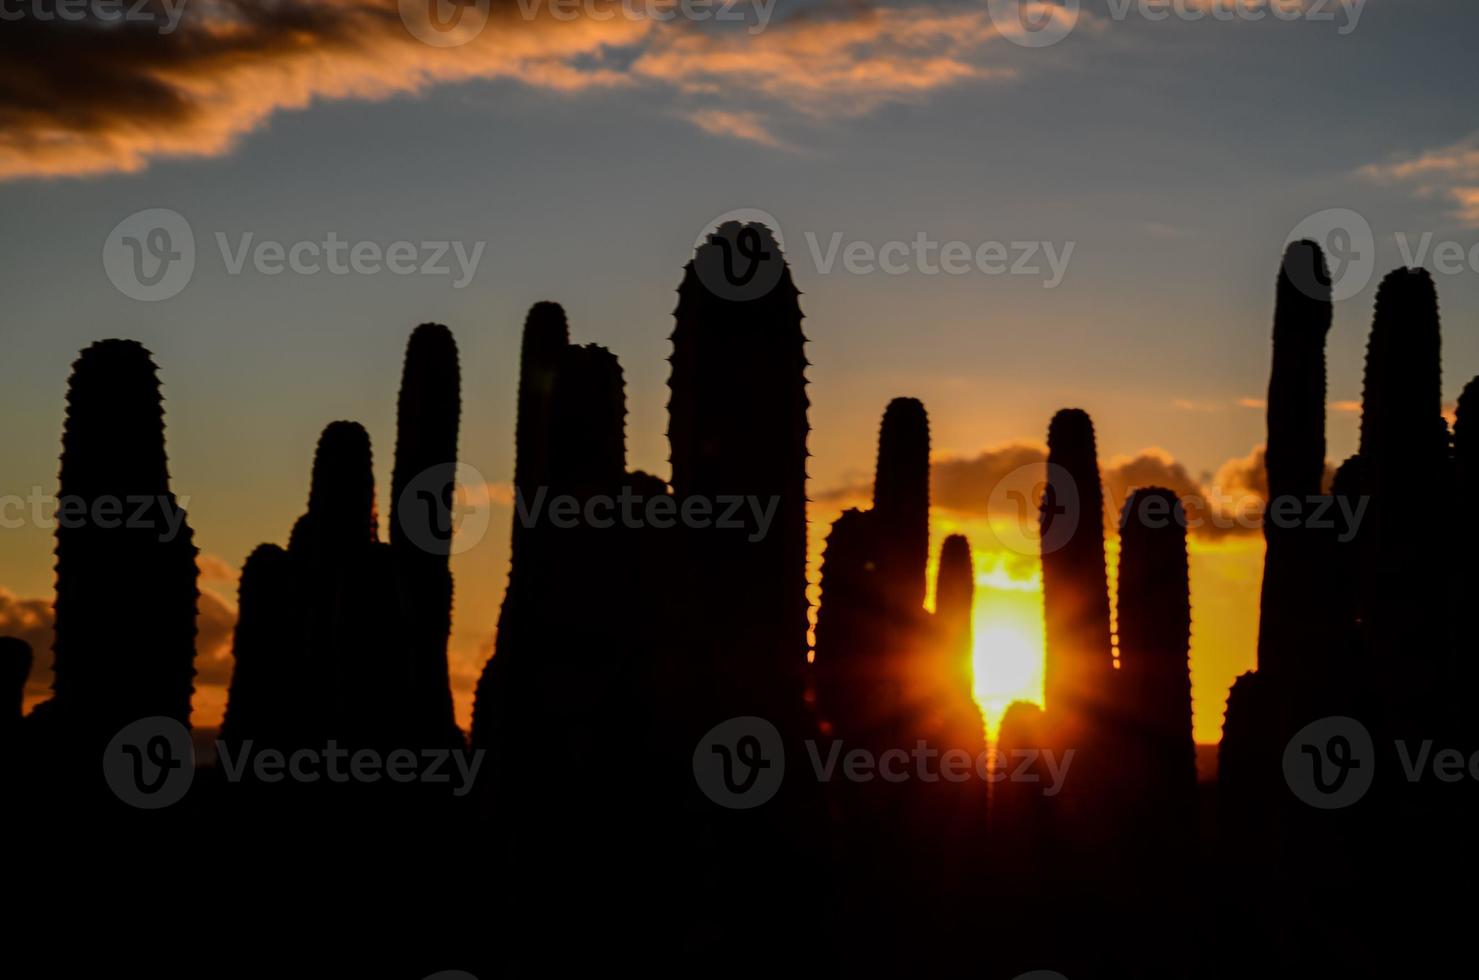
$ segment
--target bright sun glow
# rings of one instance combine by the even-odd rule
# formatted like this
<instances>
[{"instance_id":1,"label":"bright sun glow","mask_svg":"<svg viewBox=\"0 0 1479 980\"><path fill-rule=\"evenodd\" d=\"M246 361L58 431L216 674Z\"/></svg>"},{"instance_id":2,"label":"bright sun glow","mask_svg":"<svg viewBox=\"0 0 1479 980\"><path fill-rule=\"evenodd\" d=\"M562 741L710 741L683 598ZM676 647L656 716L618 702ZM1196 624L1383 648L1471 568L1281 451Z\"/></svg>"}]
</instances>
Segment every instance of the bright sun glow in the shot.
<instances>
[{"instance_id":1,"label":"bright sun glow","mask_svg":"<svg viewBox=\"0 0 1479 980\"><path fill-rule=\"evenodd\" d=\"M1043 677L1043 631L1037 593L1009 594L1010 599L1022 598L1029 601L1005 603L1006 595L988 593L977 601L973 662L974 676L973 685L974 695L993 736L1006 709L1015 701L1041 702Z\"/></svg>"},{"instance_id":2,"label":"bright sun glow","mask_svg":"<svg viewBox=\"0 0 1479 980\"><path fill-rule=\"evenodd\" d=\"M1000 542L1015 540L1007 533L983 521L950 521L938 521L932 530L937 541L952 533L964 533L973 543L975 590L973 609L972 692L984 718L989 737L993 738L1007 708L1016 701L1043 704L1044 634L1041 569L1035 555L1027 558L1019 548L1007 548ZM929 582L936 582L937 557L931 557ZM928 603L933 610L933 595Z\"/></svg>"}]
</instances>

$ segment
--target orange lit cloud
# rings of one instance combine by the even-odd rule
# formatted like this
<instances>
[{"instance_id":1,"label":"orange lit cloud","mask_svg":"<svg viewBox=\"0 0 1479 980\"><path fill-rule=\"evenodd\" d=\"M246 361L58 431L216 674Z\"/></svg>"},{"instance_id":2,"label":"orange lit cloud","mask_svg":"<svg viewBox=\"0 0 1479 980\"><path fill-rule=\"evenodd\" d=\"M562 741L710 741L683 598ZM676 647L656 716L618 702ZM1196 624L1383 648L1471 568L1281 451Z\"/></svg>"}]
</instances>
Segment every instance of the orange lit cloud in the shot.
<instances>
[{"instance_id":1,"label":"orange lit cloud","mask_svg":"<svg viewBox=\"0 0 1479 980\"><path fill-rule=\"evenodd\" d=\"M1407 186L1421 197L1443 199L1449 202L1454 217L1470 227L1479 227L1479 133L1451 145L1394 162L1367 165L1359 172L1364 176L1380 182Z\"/></svg>"},{"instance_id":2,"label":"orange lit cloud","mask_svg":"<svg viewBox=\"0 0 1479 980\"><path fill-rule=\"evenodd\" d=\"M1257 446L1247 456L1226 460L1209 480L1198 479L1167 451L1152 446L1133 454L1113 456L1101 464L1106 529L1113 534L1123 504L1135 489L1152 485L1170 488L1182 498L1194 537L1210 541L1258 534L1267 491L1263 446ZM1029 441L996 446L969 457L942 456L932 460L932 505L946 521L1001 517L1034 526L1047 455L1046 447ZM812 499L828 511L870 506L872 485L859 482L817 491ZM1327 489L1334 473L1327 462L1323 483Z\"/></svg>"},{"instance_id":3,"label":"orange lit cloud","mask_svg":"<svg viewBox=\"0 0 1479 980\"><path fill-rule=\"evenodd\" d=\"M667 89L679 114L713 135L784 147L765 116L772 111L817 116L858 116L886 103L911 100L960 83L1013 77L1010 69L985 63L982 47L1000 35L983 4L963 7L842 3L772 20L763 31L705 29L696 23L626 16L554 16L548 4L495 0L462 43L442 47L417 39L395 0L293 0L263 5L245 0L201 0L186 7L172 33L151 22L100 23L29 17L7 22L0 36L0 81L8 95L0 110L0 179L139 171L156 159L222 155L277 112L306 109L316 102L416 95L438 85L499 78L561 93L628 87Z\"/></svg>"}]
</instances>

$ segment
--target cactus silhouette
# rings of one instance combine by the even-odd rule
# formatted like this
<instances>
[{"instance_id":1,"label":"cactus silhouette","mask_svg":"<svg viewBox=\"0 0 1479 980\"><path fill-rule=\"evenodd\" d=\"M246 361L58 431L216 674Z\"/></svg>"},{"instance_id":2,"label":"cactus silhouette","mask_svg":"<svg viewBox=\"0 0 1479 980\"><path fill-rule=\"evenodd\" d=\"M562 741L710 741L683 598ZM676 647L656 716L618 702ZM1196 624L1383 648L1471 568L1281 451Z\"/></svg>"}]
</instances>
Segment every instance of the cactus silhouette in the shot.
<instances>
[{"instance_id":1,"label":"cactus silhouette","mask_svg":"<svg viewBox=\"0 0 1479 980\"><path fill-rule=\"evenodd\" d=\"M1123 795L1133 800L1133 832L1151 839L1185 835L1189 829L1196 784L1195 747L1192 734L1192 706L1189 655L1191 619L1185 514L1175 492L1152 486L1134 491L1126 502L1122 516L1117 598L1117 622L1121 668L1122 719L1128 744L1125 763L1131 785Z\"/></svg>"},{"instance_id":2,"label":"cactus silhouette","mask_svg":"<svg viewBox=\"0 0 1479 980\"><path fill-rule=\"evenodd\" d=\"M1424 693L1435 689L1443 658L1443 540L1432 535L1413 534L1404 522L1427 507L1435 490L1444 492L1447 451L1441 419L1440 325L1437 296L1431 276L1422 269L1398 269L1381 283L1367 351L1360 436L1363 482L1371 500L1359 534L1361 562L1360 615L1368 649L1379 652L1385 666L1383 686L1391 719L1407 733L1422 725Z\"/></svg>"},{"instance_id":3,"label":"cactus silhouette","mask_svg":"<svg viewBox=\"0 0 1479 980\"><path fill-rule=\"evenodd\" d=\"M875 476L873 509L886 599L901 616L911 614L923 607L929 547L930 442L928 416L921 401L911 398L896 398L888 404L880 428Z\"/></svg>"},{"instance_id":4,"label":"cactus silhouette","mask_svg":"<svg viewBox=\"0 0 1479 980\"><path fill-rule=\"evenodd\" d=\"M1310 584L1323 580L1328 561L1328 537L1304 525L1304 515L1320 492L1325 460L1326 339L1332 320L1331 282L1322 250L1312 241L1291 243L1283 257L1276 289L1272 365L1268 390L1266 462L1269 502L1277 502L1279 520L1264 519L1266 551L1261 595L1258 658L1259 669L1286 675L1299 669L1301 658L1321 662L1318 652L1328 642L1329 624L1310 610Z\"/></svg>"},{"instance_id":5,"label":"cactus silhouette","mask_svg":"<svg viewBox=\"0 0 1479 980\"><path fill-rule=\"evenodd\" d=\"M1033 703L1017 701L1011 704L1004 713L999 727L994 765L996 778L991 787L990 814L995 864L1005 875L1024 876L1040 874L1053 842L1051 799L1045 796L1041 783L1020 779L1024 762L1049 746L1049 735L1043 710Z\"/></svg>"},{"instance_id":6,"label":"cactus silhouette","mask_svg":"<svg viewBox=\"0 0 1479 980\"><path fill-rule=\"evenodd\" d=\"M820 593L816 631L816 683L820 709L838 736L888 742L887 727L895 723L903 706L880 634L883 619L873 512L848 509L833 523L825 542L820 569Z\"/></svg>"},{"instance_id":7,"label":"cactus silhouette","mask_svg":"<svg viewBox=\"0 0 1479 980\"><path fill-rule=\"evenodd\" d=\"M456 343L448 327L427 322L417 327L408 341L398 405L396 450L391 487L390 541L407 618L412 679L410 727L423 745L461 742L454 715L447 662L453 599L453 582L449 564L452 542L458 433L460 417L460 373Z\"/></svg>"},{"instance_id":8,"label":"cactus silhouette","mask_svg":"<svg viewBox=\"0 0 1479 980\"><path fill-rule=\"evenodd\" d=\"M234 667L221 732L222 741L236 746L249 740L264 746L290 748L306 744L316 724L314 713L325 707L307 697L313 690L304 677L305 670L314 674L305 641L301 600L305 587L289 554L275 544L258 545L243 565L238 588L238 614L233 636Z\"/></svg>"},{"instance_id":9,"label":"cactus silhouette","mask_svg":"<svg viewBox=\"0 0 1479 980\"><path fill-rule=\"evenodd\" d=\"M368 434L359 423L337 420L324 428L314 454L306 512L294 523L286 550L267 544L255 549L242 570L234 645L236 663L222 733L223 741L287 747L322 745L325 738L367 747L458 746L463 740L453 716L447 661L453 585L448 565L460 406L458 357L455 342L446 326L427 323L416 328L408 341L398 407L396 458L393 469L389 543L380 543L372 449Z\"/></svg>"},{"instance_id":10,"label":"cactus silhouette","mask_svg":"<svg viewBox=\"0 0 1479 980\"><path fill-rule=\"evenodd\" d=\"M0 737L8 740L21 719L25 685L32 667L32 652L29 644L17 638L0 635L0 696L4 697L3 718L0 722Z\"/></svg>"},{"instance_id":11,"label":"cactus silhouette","mask_svg":"<svg viewBox=\"0 0 1479 980\"><path fill-rule=\"evenodd\" d=\"M649 582L628 558L636 551L630 528L616 528L617 514L601 512L588 522L584 506L571 527L551 514L556 501L572 499L584 504L597 495L618 495L625 484L644 496L666 492L660 481L625 473L625 394L621 368L616 357L603 347L569 345L564 317L555 304L538 304L526 320L515 479L523 501L514 516L514 540L522 542L513 557L493 654L479 681L474 709L473 744L489 751L489 790L504 801L505 813L519 807L535 816L571 790L563 774L528 756L526 745L534 732L554 751L582 752L582 746L607 737L621 738L639 701L632 687L634 648L647 626L632 606Z\"/></svg>"},{"instance_id":12,"label":"cactus silhouette","mask_svg":"<svg viewBox=\"0 0 1479 980\"><path fill-rule=\"evenodd\" d=\"M713 698L698 711L721 718L747 713L783 718L794 714L804 686L807 644L806 551L807 365L798 292L769 228L731 223L721 226L699 246L679 285L671 354L669 421L673 493L681 508L688 498L750 497L774 512L763 533L756 516L745 516L741 530L684 530L682 560L690 616L685 630L694 655L711 675ZM761 295L739 299L715 290L712 271L735 252L766 256L756 281L774 282Z\"/></svg>"},{"instance_id":13,"label":"cactus silhouette","mask_svg":"<svg viewBox=\"0 0 1479 980\"><path fill-rule=\"evenodd\" d=\"M138 718L163 715L188 725L194 676L197 587L196 550L186 517L170 489L165 449L163 407L155 366L148 351L134 341L104 340L84 349L72 368L62 449L56 546L55 656L55 709L63 724L85 736L106 736Z\"/></svg>"},{"instance_id":14,"label":"cactus silhouette","mask_svg":"<svg viewBox=\"0 0 1479 980\"><path fill-rule=\"evenodd\" d=\"M948 671L970 670L972 649L972 611L974 599L974 569L969 541L963 535L955 534L947 537L942 544L937 572L935 607L936 630Z\"/></svg>"},{"instance_id":15,"label":"cactus silhouette","mask_svg":"<svg viewBox=\"0 0 1479 980\"><path fill-rule=\"evenodd\" d=\"M498 737L495 728L513 708L509 691L519 687L520 654L511 652L530 642L537 642L538 608L550 574L551 557L547 549L530 546L550 529L542 523L543 505L549 494L552 404L561 361L569 344L569 328L563 308L554 302L537 302L526 315L522 333L515 429L514 491L516 505L512 523L508 581L499 614L494 652L481 674L475 695L471 740L478 747L492 746Z\"/></svg>"},{"instance_id":16,"label":"cactus silhouette","mask_svg":"<svg viewBox=\"0 0 1479 980\"><path fill-rule=\"evenodd\" d=\"M1040 514L1046 642L1045 681L1046 712L1055 728L1072 732L1105 708L1113 678L1113 663L1103 520L1103 501L1092 420L1084 411L1067 408L1055 415L1048 430L1048 475Z\"/></svg>"},{"instance_id":17,"label":"cactus silhouette","mask_svg":"<svg viewBox=\"0 0 1479 980\"><path fill-rule=\"evenodd\" d=\"M931 650L940 651L938 633L931 637L923 607L929 540L929 429L924 405L915 398L896 398L887 406L880 427L872 509L866 512L848 511L834 523L823 558L822 587L824 602L818 613L816 672L824 709L830 706L841 731L854 738L870 734L882 742L901 745L907 734L903 727L923 719L905 719L906 704L914 711L943 696L942 663L932 662ZM966 635L969 631L969 608L964 610Z\"/></svg>"}]
</instances>

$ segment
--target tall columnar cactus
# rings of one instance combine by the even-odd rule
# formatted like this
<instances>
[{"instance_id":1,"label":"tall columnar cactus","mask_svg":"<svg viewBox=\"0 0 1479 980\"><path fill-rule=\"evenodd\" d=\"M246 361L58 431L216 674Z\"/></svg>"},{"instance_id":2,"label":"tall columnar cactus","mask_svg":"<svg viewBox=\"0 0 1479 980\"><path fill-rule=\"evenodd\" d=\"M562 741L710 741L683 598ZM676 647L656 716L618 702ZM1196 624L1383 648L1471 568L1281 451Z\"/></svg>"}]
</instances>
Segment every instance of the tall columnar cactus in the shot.
<instances>
[{"instance_id":1,"label":"tall columnar cactus","mask_svg":"<svg viewBox=\"0 0 1479 980\"><path fill-rule=\"evenodd\" d=\"M378 535L372 451L368 434L359 423L338 420L325 427L319 439L312 466L307 511L294 525L287 550L301 580L310 584L312 598L305 598L304 641L310 652L303 680L316 707L311 713L317 719L312 736L358 736L360 706L368 688L379 684L380 654L391 624L399 620L398 608L373 605L363 588Z\"/></svg>"},{"instance_id":2,"label":"tall columnar cactus","mask_svg":"<svg viewBox=\"0 0 1479 980\"><path fill-rule=\"evenodd\" d=\"M698 713L793 712L803 690L807 643L806 552L807 365L798 290L772 233L761 225L726 224L710 235L684 270L672 337L669 420L673 490L680 506L690 497L748 496L774 512L765 530L752 512L740 530L703 529L685 532L684 577L689 588L690 642L695 656L712 672L716 702L698 706ZM732 290L716 276L734 274L741 285ZM753 264L742 269L732 263L738 255Z\"/></svg>"},{"instance_id":3,"label":"tall columnar cactus","mask_svg":"<svg viewBox=\"0 0 1479 980\"><path fill-rule=\"evenodd\" d=\"M1196 779L1189 654L1191 619L1185 513L1174 491L1153 487L1136 490L1126 502L1122 517L1117 599L1123 718L1129 757L1123 768L1131 772L1134 785L1123 796L1136 798L1137 824L1184 831L1191 815Z\"/></svg>"},{"instance_id":4,"label":"tall columnar cactus","mask_svg":"<svg viewBox=\"0 0 1479 980\"><path fill-rule=\"evenodd\" d=\"M491 751L492 782L505 793L526 793L540 773L520 760L520 742L561 714L575 714L560 737L576 738L590 726L600 727L611 697L622 697L634 638L650 632L639 604L651 601L636 584L651 585L634 558L630 529L599 526L620 516L597 506L589 523L584 508L569 527L563 509L570 497L583 504L597 495L618 496L624 484L643 499L666 490L657 480L625 474L625 394L621 367L613 353L597 345L569 345L564 317L553 304L539 304L526 325L516 469L523 504L515 513L514 540L524 542L514 556L500 617L494 655L480 679L474 711L473 742ZM558 523L551 512L561 507Z\"/></svg>"},{"instance_id":5,"label":"tall columnar cactus","mask_svg":"<svg viewBox=\"0 0 1479 980\"><path fill-rule=\"evenodd\" d=\"M548 578L552 560L547 548L531 547L549 528L542 525L543 502L550 492L549 454L552 448L551 429L554 396L561 362L569 345L569 326L562 306L544 300L533 305L526 316L522 332L515 428L514 490L516 499L512 524L508 581L499 613L494 653L480 677L475 694L471 741L482 748L493 744L497 737L494 725L501 726L513 703L508 701L510 684L516 689L520 683L511 679L519 654L510 652L527 646L526 637L537 642L539 613L535 607L545 590L540 583Z\"/></svg>"},{"instance_id":6,"label":"tall columnar cactus","mask_svg":"<svg viewBox=\"0 0 1479 980\"><path fill-rule=\"evenodd\" d=\"M569 343L569 329L565 313L561 305L551 302L538 302L529 310L524 325L521 346L515 437L514 488L528 503L541 485L547 485L547 454L550 448L550 411L560 359ZM519 556L522 547L520 523L516 521L513 526L513 547L511 553L511 575L516 575Z\"/></svg>"},{"instance_id":7,"label":"tall columnar cactus","mask_svg":"<svg viewBox=\"0 0 1479 980\"><path fill-rule=\"evenodd\" d=\"M1029 773L1023 772L1024 760L1039 758L1042 751L1050 747L1050 738L1043 710L1033 703L1021 701L1012 703L1003 715L998 734L994 765L996 780L991 784L990 821L996 864L1008 874L1042 874L1041 860L1050 857L1044 850L1051 839L1051 799L1045 796L1042 782L1016 778ZM1043 778L1041 764L1036 764L1030 774Z\"/></svg>"},{"instance_id":8,"label":"tall columnar cactus","mask_svg":"<svg viewBox=\"0 0 1479 980\"><path fill-rule=\"evenodd\" d=\"M922 402L912 398L896 398L888 404L880 428L874 488L874 514L886 599L899 616L917 613L925 598L929 543L930 467L930 441L928 417Z\"/></svg>"},{"instance_id":9,"label":"tall columnar cactus","mask_svg":"<svg viewBox=\"0 0 1479 980\"><path fill-rule=\"evenodd\" d=\"M324 702L312 700L313 686L307 680L316 674L304 642L302 598L308 584L299 580L294 564L286 551L273 544L258 545L243 565L238 588L238 612L233 641L234 666L220 738L233 746L250 740L259 745L289 748L303 745L317 722L313 713L325 710Z\"/></svg>"},{"instance_id":10,"label":"tall columnar cactus","mask_svg":"<svg viewBox=\"0 0 1479 980\"><path fill-rule=\"evenodd\" d=\"M567 346L561 353L551 401L548 428L550 445L544 450L551 492L585 497L596 493L611 494L625 474L625 397L622 371L616 356L605 348L592 344Z\"/></svg>"},{"instance_id":11,"label":"tall columnar cactus","mask_svg":"<svg viewBox=\"0 0 1479 980\"><path fill-rule=\"evenodd\" d=\"M0 699L0 735L6 734L20 723L25 685L32 666L32 653L30 645L21 639L6 636L0 638Z\"/></svg>"},{"instance_id":12,"label":"tall columnar cactus","mask_svg":"<svg viewBox=\"0 0 1479 980\"><path fill-rule=\"evenodd\" d=\"M1047 483L1041 506L1040 522L1045 620L1045 681L1046 713L1056 730L1072 733L1105 709L1114 675L1104 537L1104 509L1093 426L1090 416L1079 409L1067 409L1055 414L1048 431Z\"/></svg>"},{"instance_id":13,"label":"tall columnar cactus","mask_svg":"<svg viewBox=\"0 0 1479 980\"><path fill-rule=\"evenodd\" d=\"M372 452L368 434L359 423L341 420L328 424L320 435L312 466L307 511L295 524L290 537L289 552L308 561L336 566L359 555L368 544L378 539L378 517L376 512Z\"/></svg>"},{"instance_id":14,"label":"tall columnar cactus","mask_svg":"<svg viewBox=\"0 0 1479 980\"><path fill-rule=\"evenodd\" d=\"M448 327L428 322L414 329L407 346L398 405L396 452L391 486L390 545L394 553L411 646L411 727L426 744L460 741L451 699L448 660L454 582L449 566L460 410L460 373L456 343Z\"/></svg>"},{"instance_id":15,"label":"tall columnar cactus","mask_svg":"<svg viewBox=\"0 0 1479 980\"><path fill-rule=\"evenodd\" d=\"M944 654L945 668L953 676L957 672L970 670L972 650L972 613L974 598L974 571L970 543L964 535L955 534L947 537L942 545L937 573L935 607L936 631Z\"/></svg>"},{"instance_id":16,"label":"tall columnar cactus","mask_svg":"<svg viewBox=\"0 0 1479 980\"><path fill-rule=\"evenodd\" d=\"M881 607L873 512L848 509L833 523L825 543L820 570L820 599L817 615L815 673L819 710L838 737L857 740L888 741L885 728L894 722L900 708L884 645L880 641Z\"/></svg>"},{"instance_id":17,"label":"tall columnar cactus","mask_svg":"<svg viewBox=\"0 0 1479 980\"><path fill-rule=\"evenodd\" d=\"M1286 676L1297 669L1302 659L1318 662L1317 651L1328 642L1328 623L1310 608L1309 584L1322 580L1328 561L1328 536L1304 526L1303 515L1313 506L1312 499L1320 494L1325 459L1326 341L1333 315L1330 278L1322 251L1313 241L1291 243L1283 258L1276 289L1272 363L1267 402L1267 445L1265 457L1269 500L1279 518L1263 522L1267 547L1262 586L1258 657L1259 668Z\"/></svg>"},{"instance_id":18,"label":"tall columnar cactus","mask_svg":"<svg viewBox=\"0 0 1479 980\"><path fill-rule=\"evenodd\" d=\"M1456 489L1462 502L1479 501L1479 377L1475 377L1466 385L1457 402L1456 417L1453 433L1453 445L1456 479Z\"/></svg>"},{"instance_id":19,"label":"tall columnar cactus","mask_svg":"<svg viewBox=\"0 0 1479 980\"><path fill-rule=\"evenodd\" d=\"M170 488L165 449L163 408L155 366L148 351L134 341L106 340L86 348L73 366L63 440L56 540L55 663L56 711L62 724L78 735L105 735L138 718L162 714L188 724L194 675L197 587L196 550L189 525Z\"/></svg>"},{"instance_id":20,"label":"tall columnar cactus","mask_svg":"<svg viewBox=\"0 0 1479 980\"><path fill-rule=\"evenodd\" d=\"M1461 516L1450 564L1449 599L1450 642L1458 670L1454 686L1460 698L1468 700L1479 681L1479 659L1471 655L1479 643L1479 614L1473 607L1474 596L1479 593L1479 377L1466 385L1458 400L1453 436L1455 512ZM1461 716L1472 719L1473 713L1464 703ZM1479 732L1470 736L1471 744L1479 744ZM1464 726L1472 731L1479 723L1470 721Z\"/></svg>"},{"instance_id":21,"label":"tall columnar cactus","mask_svg":"<svg viewBox=\"0 0 1479 980\"><path fill-rule=\"evenodd\" d=\"M1437 295L1431 276L1422 269L1396 269L1380 285L1367 353L1360 437L1365 486L1371 498L1361 530L1361 617L1368 647L1385 665L1383 684L1395 723L1420 725L1425 694L1438 682L1436 672L1442 660L1443 628L1442 541L1438 536L1412 532L1411 516L1430 508L1433 492L1443 490L1447 451L1441 419L1440 327Z\"/></svg>"},{"instance_id":22,"label":"tall columnar cactus","mask_svg":"<svg viewBox=\"0 0 1479 980\"><path fill-rule=\"evenodd\" d=\"M1218 805L1225 836L1234 853L1260 848L1264 843L1264 835L1273 802L1283 798L1278 795L1283 772L1280 757L1284 743L1277 743L1268 688L1269 677L1259 672L1249 671L1239 676L1229 691L1218 752Z\"/></svg>"}]
</instances>

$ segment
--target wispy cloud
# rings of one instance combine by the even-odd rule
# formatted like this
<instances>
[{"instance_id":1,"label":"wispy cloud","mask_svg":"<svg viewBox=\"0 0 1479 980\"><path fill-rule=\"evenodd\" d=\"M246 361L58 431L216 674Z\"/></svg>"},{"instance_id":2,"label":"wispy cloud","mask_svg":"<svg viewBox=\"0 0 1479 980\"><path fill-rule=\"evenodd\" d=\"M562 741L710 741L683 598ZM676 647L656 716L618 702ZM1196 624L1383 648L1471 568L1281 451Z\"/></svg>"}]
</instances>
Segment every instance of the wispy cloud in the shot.
<instances>
[{"instance_id":1,"label":"wispy cloud","mask_svg":"<svg viewBox=\"0 0 1479 980\"><path fill-rule=\"evenodd\" d=\"M403 21L398 0L204 0L188 5L173 32L161 33L157 23L25 18L6 22L0 46L0 179L139 171L155 159L221 155L280 111L305 110L317 102L416 95L437 86L479 79L503 79L559 93L626 88L664 89L676 112L708 133L782 148L773 117L853 117L961 84L1015 78L1014 70L987 58L990 42L1001 37L984 4L935 2L890 7L836 0L772 22L761 33L626 16L555 18L548 6L496 0L485 23L459 46L440 47L420 41Z\"/></svg>"},{"instance_id":2,"label":"wispy cloud","mask_svg":"<svg viewBox=\"0 0 1479 980\"><path fill-rule=\"evenodd\" d=\"M1479 132L1453 144L1393 162L1366 165L1360 172L1364 177L1384 183L1406 186L1419 196L1447 201L1454 217L1469 227L1479 227Z\"/></svg>"},{"instance_id":3,"label":"wispy cloud","mask_svg":"<svg viewBox=\"0 0 1479 980\"><path fill-rule=\"evenodd\" d=\"M752 111L698 110L685 115L688 119L707 133L756 143L775 148L790 148L771 133L760 114Z\"/></svg>"}]
</instances>

